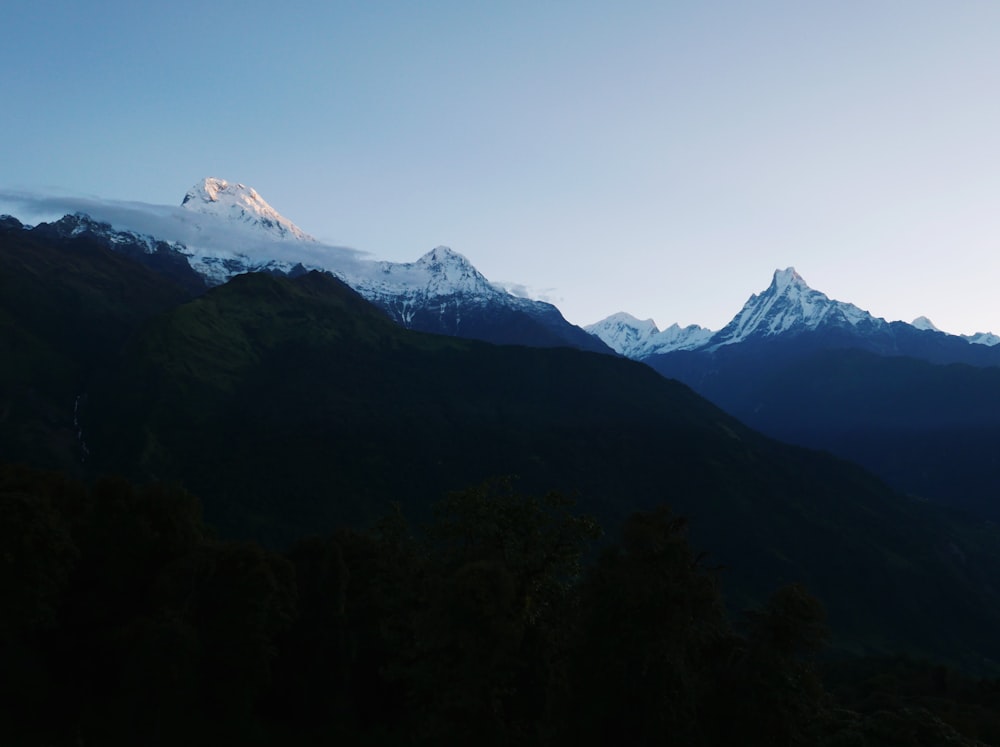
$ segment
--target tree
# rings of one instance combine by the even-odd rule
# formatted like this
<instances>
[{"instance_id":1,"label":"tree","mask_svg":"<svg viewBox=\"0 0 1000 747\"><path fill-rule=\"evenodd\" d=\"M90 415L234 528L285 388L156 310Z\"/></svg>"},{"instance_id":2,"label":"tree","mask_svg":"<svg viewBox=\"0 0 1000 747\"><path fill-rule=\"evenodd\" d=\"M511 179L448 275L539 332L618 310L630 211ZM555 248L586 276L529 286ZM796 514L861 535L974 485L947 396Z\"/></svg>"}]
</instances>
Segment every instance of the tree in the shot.
<instances>
[{"instance_id":1,"label":"tree","mask_svg":"<svg viewBox=\"0 0 1000 747\"><path fill-rule=\"evenodd\" d=\"M581 572L583 554L600 533L594 520L570 513L571 501L555 493L539 498L516 493L509 480L498 480L447 496L436 508L434 523L427 529L427 569L422 589L421 606L415 620L413 659L410 671L414 711L420 713L420 732L430 742L497 744L535 743L542 738L554 691L564 687L564 663L568 640L565 624Z\"/></svg>"},{"instance_id":2,"label":"tree","mask_svg":"<svg viewBox=\"0 0 1000 747\"><path fill-rule=\"evenodd\" d=\"M671 740L681 744L700 744L703 702L713 685L711 658L715 649L729 638L730 633L714 576L702 567L686 540L686 522L664 509L631 515L624 527L622 545L608 549L590 571L583 583L578 647L573 658L574 688L566 720L570 728L567 742L575 744L605 744L621 742L636 745L660 744Z\"/></svg>"},{"instance_id":3,"label":"tree","mask_svg":"<svg viewBox=\"0 0 1000 747\"><path fill-rule=\"evenodd\" d=\"M729 665L721 678L714 702L717 718L712 720L716 740L720 743L740 743L748 745L817 745L827 717L828 698L811 658L825 646L829 636L822 604L797 583L781 587L772 594L762 609L748 612L749 630L745 639L738 641L732 652Z\"/></svg>"}]
</instances>

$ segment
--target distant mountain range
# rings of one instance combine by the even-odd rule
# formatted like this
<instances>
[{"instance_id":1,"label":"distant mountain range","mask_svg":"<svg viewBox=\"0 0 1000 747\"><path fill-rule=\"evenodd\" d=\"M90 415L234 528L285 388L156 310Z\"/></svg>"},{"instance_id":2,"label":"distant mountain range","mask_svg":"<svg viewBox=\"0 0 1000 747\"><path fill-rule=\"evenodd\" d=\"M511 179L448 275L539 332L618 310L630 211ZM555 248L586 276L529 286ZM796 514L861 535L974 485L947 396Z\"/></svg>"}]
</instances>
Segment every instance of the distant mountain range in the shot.
<instances>
[{"instance_id":1,"label":"distant mountain range","mask_svg":"<svg viewBox=\"0 0 1000 747\"><path fill-rule=\"evenodd\" d=\"M651 320L641 321L623 311L585 328L620 354L638 360L675 351L714 351L724 346L769 339L799 337L813 333L827 336L829 345L858 347L887 355L908 355L937 362L967 361L977 365L1000 365L1000 348L991 353L982 349L1000 344L1000 337L991 333L958 336L941 332L924 316L911 323L891 322L878 318L850 303L833 300L821 292L810 288L794 268L775 271L770 285L765 291L751 296L739 313L721 330L713 331L694 325L681 329L676 324L661 332Z\"/></svg>"},{"instance_id":2,"label":"distant mountain range","mask_svg":"<svg viewBox=\"0 0 1000 747\"><path fill-rule=\"evenodd\" d=\"M241 273L258 270L292 277L312 269L330 271L407 328L493 342L549 346L565 345L597 352L615 352L638 361L674 351L708 350L761 338L816 332L838 335L844 343L885 354L911 355L936 362L969 362L975 365L1000 364L1000 336L987 332L964 336L946 335L923 316L909 325L877 318L849 303L835 301L808 286L793 268L775 272L770 288L750 298L737 316L718 332L695 325L659 330L651 320L641 321L622 311L586 328L586 333L566 320L554 305L514 295L487 280L463 255L440 246L411 263L377 262L327 248L275 210L251 187L211 177L193 185L167 223L184 223L183 240L169 240L96 220L85 214L67 215L58 221L35 228L67 237L86 233L116 251L125 252L152 267L187 275L191 286L214 287ZM959 341L999 351L993 354L954 345ZM914 331L930 333L938 337L914 336Z\"/></svg>"},{"instance_id":3,"label":"distant mountain range","mask_svg":"<svg viewBox=\"0 0 1000 747\"><path fill-rule=\"evenodd\" d=\"M910 324L884 321L849 303L833 300L811 287L790 267L776 272L768 289L752 296L730 323L716 333L696 327L658 331L651 321L642 322L620 313L587 328L621 354L646 363L665 376L678 379L747 424L783 441L827 450L868 467L901 490L1000 522L1000 347L994 334L959 336L942 333L924 316Z\"/></svg>"}]
</instances>

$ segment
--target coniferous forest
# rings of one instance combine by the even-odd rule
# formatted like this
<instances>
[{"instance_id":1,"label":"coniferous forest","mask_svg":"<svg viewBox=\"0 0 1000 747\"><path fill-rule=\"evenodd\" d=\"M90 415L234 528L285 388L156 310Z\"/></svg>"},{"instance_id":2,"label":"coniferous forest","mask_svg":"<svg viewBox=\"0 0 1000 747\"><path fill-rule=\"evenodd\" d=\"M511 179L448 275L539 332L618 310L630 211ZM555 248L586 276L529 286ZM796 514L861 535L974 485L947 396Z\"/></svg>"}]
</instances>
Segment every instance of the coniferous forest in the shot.
<instances>
[{"instance_id":1,"label":"coniferous forest","mask_svg":"<svg viewBox=\"0 0 1000 747\"><path fill-rule=\"evenodd\" d=\"M432 520L417 528L396 510L365 530L345 529L302 539L281 554L249 542L219 540L204 526L198 499L177 488L106 478L89 487L56 474L6 466L0 473L3 530L0 727L6 744L261 744L732 745L969 745L1000 740L1000 681L970 678L948 668L910 659L844 661L823 656L828 635L821 603L799 584L777 588L759 608L728 614L711 565L688 543L686 521L663 508L631 515L613 541L600 542L601 528L561 496L527 497L502 480L450 494L437 503Z\"/></svg>"}]
</instances>

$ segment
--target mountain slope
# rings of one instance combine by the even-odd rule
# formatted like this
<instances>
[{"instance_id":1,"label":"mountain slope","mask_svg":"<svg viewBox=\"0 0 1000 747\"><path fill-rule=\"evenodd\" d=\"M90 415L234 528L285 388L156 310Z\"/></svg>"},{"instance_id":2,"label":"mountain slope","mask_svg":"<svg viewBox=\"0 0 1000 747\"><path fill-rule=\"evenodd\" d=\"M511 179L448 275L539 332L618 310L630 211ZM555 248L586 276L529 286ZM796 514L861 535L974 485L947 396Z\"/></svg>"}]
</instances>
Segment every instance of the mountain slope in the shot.
<instances>
[{"instance_id":1,"label":"mountain slope","mask_svg":"<svg viewBox=\"0 0 1000 747\"><path fill-rule=\"evenodd\" d=\"M983 580L1000 567L995 530L963 523L898 495L853 465L761 438L690 391L631 361L565 349L502 347L408 332L391 323L332 277L312 273L293 280L257 275L243 276L148 323L129 344L122 366L91 399L87 421L96 465L128 470L135 477L179 479L204 497L209 517L227 533L281 542L346 521L369 521L396 499L417 516L440 494L496 475L515 474L526 491L557 489L578 495L581 506L613 528L631 511L665 502L691 519L695 544L732 569L723 575L732 600L742 605L786 581L803 581L827 603L840 646L887 651L899 649L960 658L995 656L993 631L1000 620L1000 601Z\"/></svg>"},{"instance_id":2,"label":"mountain slope","mask_svg":"<svg viewBox=\"0 0 1000 747\"><path fill-rule=\"evenodd\" d=\"M79 471L86 455L78 418L91 385L112 363L126 340L145 319L191 298L190 277L182 272L176 277L141 265L117 251L111 251L90 230L62 235L56 231L29 231L12 218L0 220L0 432L0 455L8 461L31 461L42 466Z\"/></svg>"},{"instance_id":3,"label":"mountain slope","mask_svg":"<svg viewBox=\"0 0 1000 747\"><path fill-rule=\"evenodd\" d=\"M1000 368L954 364L942 365L900 356L885 356L858 349L806 349L776 341L741 349L737 346L712 353L671 354L650 359L649 364L662 374L686 382L728 412L760 431L789 442L826 450L867 467L900 490L1000 522L1000 473L996 468L996 454L1000 452Z\"/></svg>"},{"instance_id":4,"label":"mountain slope","mask_svg":"<svg viewBox=\"0 0 1000 747\"><path fill-rule=\"evenodd\" d=\"M900 490L996 520L1000 519L999 480L990 465L1000 445L1000 382L1000 349L937 330L925 317L911 324L879 320L850 304L834 301L809 287L793 269L776 272L768 290L751 297L733 321L700 348L645 356L643 360L663 375L683 381L723 409L770 436L808 447L825 449L870 468Z\"/></svg>"},{"instance_id":5,"label":"mountain slope","mask_svg":"<svg viewBox=\"0 0 1000 747\"><path fill-rule=\"evenodd\" d=\"M859 335L874 336L883 334L888 324L851 304L831 300L824 294L809 287L798 273L792 267L775 272L769 287L759 295L752 295L734 319L708 341L706 346L710 348L734 344L748 340L785 334L796 335L825 328L841 328Z\"/></svg>"},{"instance_id":6,"label":"mountain slope","mask_svg":"<svg viewBox=\"0 0 1000 747\"><path fill-rule=\"evenodd\" d=\"M53 223L41 223L34 227L24 226L14 219L9 225L10 231L21 231L31 234L30 240L37 243L45 243L53 247L64 247L68 241L79 239L125 257L165 277L168 282L182 287L191 294L203 293L208 287L207 279L191 267L184 245L157 239L137 232L115 230L108 224L97 221L84 214L68 215Z\"/></svg>"},{"instance_id":7,"label":"mountain slope","mask_svg":"<svg viewBox=\"0 0 1000 747\"><path fill-rule=\"evenodd\" d=\"M437 247L412 263L383 262L360 264L340 274L347 283L404 327L415 330L503 344L520 344L545 347L567 346L595 352L611 353L610 349L600 341L565 320L561 313L551 304L515 296L489 282L464 256L446 247Z\"/></svg>"},{"instance_id":8,"label":"mountain slope","mask_svg":"<svg viewBox=\"0 0 1000 747\"><path fill-rule=\"evenodd\" d=\"M307 268L331 271L406 328L503 344L523 344L535 346L567 346L608 353L609 348L566 321L555 307L549 304L517 297L493 285L463 256L445 247L437 247L411 263L360 261L325 263L313 254L304 254L294 267L290 263L295 243L308 244L316 241L273 209L252 188L209 177L191 189L182 202L182 207L226 224L248 227L260 234L284 241L283 262L218 262L219 258L205 257L197 262L217 281L230 278L241 272L264 270L296 275Z\"/></svg>"},{"instance_id":9,"label":"mountain slope","mask_svg":"<svg viewBox=\"0 0 1000 747\"><path fill-rule=\"evenodd\" d=\"M902 322L887 322L849 303L832 300L824 294L809 287L793 268L775 272L770 286L761 294L752 296L732 321L709 339L704 348L712 351L724 346L771 339L798 340L803 348L849 348L862 349L882 355L901 355L937 363L968 363L974 365L1000 365L1000 349L983 344L973 344L970 339L943 333L922 317L913 325Z\"/></svg>"},{"instance_id":10,"label":"mountain slope","mask_svg":"<svg viewBox=\"0 0 1000 747\"><path fill-rule=\"evenodd\" d=\"M239 274L256 271L296 277L312 269L332 272L388 313L397 323L412 329L505 344L572 347L611 354L610 347L567 321L554 305L513 295L488 281L464 256L440 246L409 264L363 259L358 251L322 245L272 208L254 189L210 176L193 186L184 197L180 208L167 208L155 224L160 230L174 230L183 240L165 241L140 230L107 224L82 214L67 216L51 224L41 224L32 230L57 240L86 233L91 239L164 273L196 292L222 284Z\"/></svg>"},{"instance_id":11,"label":"mountain slope","mask_svg":"<svg viewBox=\"0 0 1000 747\"><path fill-rule=\"evenodd\" d=\"M20 406L41 389L71 439L78 430L69 396L89 395L78 420L91 451L83 470L180 481L203 495L210 518L225 534L283 542L345 522L369 521L395 499L417 515L444 491L500 474L517 474L524 490L562 489L613 528L630 511L666 502L691 519L695 544L732 569L722 575L735 605L759 599L779 583L802 580L827 604L840 647L876 651L907 650L982 666L984 656L997 660L1000 605L993 580L1000 571L1000 541L992 524L972 523L892 492L867 472L822 454L784 446L751 431L686 389L631 361L565 349L505 348L405 331L329 274L308 273L293 279L247 274L186 303L139 265L98 245L75 253L76 240L27 253L42 264L9 286L11 302L0 322L1 344L12 353L16 386L0 415L1 437L12 444L49 414ZM25 461L45 461L62 448L48 437L25 445ZM712 351L717 357L755 350L749 341Z\"/></svg>"}]
</instances>

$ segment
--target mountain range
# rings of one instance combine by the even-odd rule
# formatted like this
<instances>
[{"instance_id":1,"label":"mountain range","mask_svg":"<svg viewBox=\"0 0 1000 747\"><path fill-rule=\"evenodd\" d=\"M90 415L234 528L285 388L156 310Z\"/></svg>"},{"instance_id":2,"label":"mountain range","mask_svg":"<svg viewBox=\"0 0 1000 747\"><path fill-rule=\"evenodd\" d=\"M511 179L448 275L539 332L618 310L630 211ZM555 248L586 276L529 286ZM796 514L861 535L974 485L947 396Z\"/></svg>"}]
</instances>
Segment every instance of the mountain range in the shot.
<instances>
[{"instance_id":1,"label":"mountain range","mask_svg":"<svg viewBox=\"0 0 1000 747\"><path fill-rule=\"evenodd\" d=\"M987 467L1000 440L1000 418L990 408L1000 397L991 370L1000 365L1000 338L990 333L962 336L945 334L923 316L911 324L887 321L809 287L793 267L776 271L768 288L748 299L739 313L720 330L673 325L664 330L621 311L583 330L567 322L555 306L513 295L488 281L463 255L439 246L411 263L378 262L324 246L272 208L253 188L210 177L191 187L167 222L184 225L184 241L166 240L75 214L22 230L53 238L83 237L167 275L193 296L251 270L295 278L315 268L331 272L405 328L496 343L551 347L566 346L629 357L685 383L728 412L767 434L796 444L825 449L865 465L899 489L999 519L1000 507L995 499L1000 477ZM984 370L976 374L940 365L961 364Z\"/></svg>"},{"instance_id":2,"label":"mountain range","mask_svg":"<svg viewBox=\"0 0 1000 747\"><path fill-rule=\"evenodd\" d=\"M0 220L0 445L4 458L89 476L113 470L135 479L179 482L202 496L207 517L222 534L284 545L305 534L374 521L394 501L419 518L439 495L499 475L515 475L525 491L565 491L613 530L632 512L665 502L691 520L692 540L726 568L721 576L733 605L751 604L782 583L801 580L826 603L839 649L857 652L911 651L989 669L1000 657L994 633L1000 621L1000 598L993 582L1000 570L1000 537L994 524L895 491L870 473L839 458L770 440L701 397L732 400L727 409L783 413L799 424L806 404L853 425L849 381L868 393L876 380L882 388L852 411L882 412L883 426L903 411L939 424L943 412L960 413L955 426L989 432L995 415L968 422L981 400L996 402L994 367L900 356L907 349L944 361L965 355L990 356L997 348L909 325L883 322L813 291L792 271L784 271L724 329L698 341L699 329L688 331L689 346L630 361L555 314L545 324L540 305L502 293L453 251L437 249L410 265L342 260L340 272L312 270L317 248L250 190L206 183L184 205L207 236L216 229L210 211L223 212L226 227L256 234L276 231L280 256L165 241L76 216L31 228L11 219ZM900 396L906 381L917 399L937 391L924 412ZM522 345L500 346L463 338L482 331ZM571 348L576 334L592 339L602 354ZM995 474L985 454L978 473Z\"/></svg>"},{"instance_id":3,"label":"mountain range","mask_svg":"<svg viewBox=\"0 0 1000 747\"><path fill-rule=\"evenodd\" d=\"M714 331L694 325L681 329L676 324L660 332L652 320L641 321L626 313L620 312L587 327L587 331L600 338L620 354L638 360L679 350L715 351L724 346L769 339L801 337L810 334L827 336L830 345L858 347L885 355L908 355L937 362L969 362L980 365L1000 363L1000 352L984 350L1000 344L1000 337L990 333L959 336L941 332L925 317L920 317L910 324L878 318L852 304L831 299L823 293L810 287L793 267L776 271L768 288L759 294L752 295L737 315L722 329Z\"/></svg>"},{"instance_id":4,"label":"mountain range","mask_svg":"<svg viewBox=\"0 0 1000 747\"><path fill-rule=\"evenodd\" d=\"M42 223L30 229L67 238L84 234L112 250L124 253L160 270L171 264L193 290L203 290L224 283L238 274L255 271L295 277L311 269L331 272L407 328L498 343L540 346L568 346L598 352L612 352L603 342L567 321L553 304L515 296L488 281L464 256L446 247L436 247L412 263L397 263L364 259L354 252L325 247L272 208L253 188L208 177L192 187L167 221L185 241L165 240L135 230L98 221L85 214L68 215L51 223Z\"/></svg>"},{"instance_id":5,"label":"mountain range","mask_svg":"<svg viewBox=\"0 0 1000 747\"><path fill-rule=\"evenodd\" d=\"M1000 347L991 333L960 337L939 331L924 317L910 324L879 319L852 304L836 301L809 287L793 268L776 271L768 289L752 296L729 324L716 332L691 327L683 338L674 327L659 333L654 325L619 313L587 329L621 353L647 364L665 376L679 380L752 427L787 442L823 449L866 466L898 489L996 521L1000 519L1000 471L996 467L996 455L1000 450Z\"/></svg>"}]
</instances>

